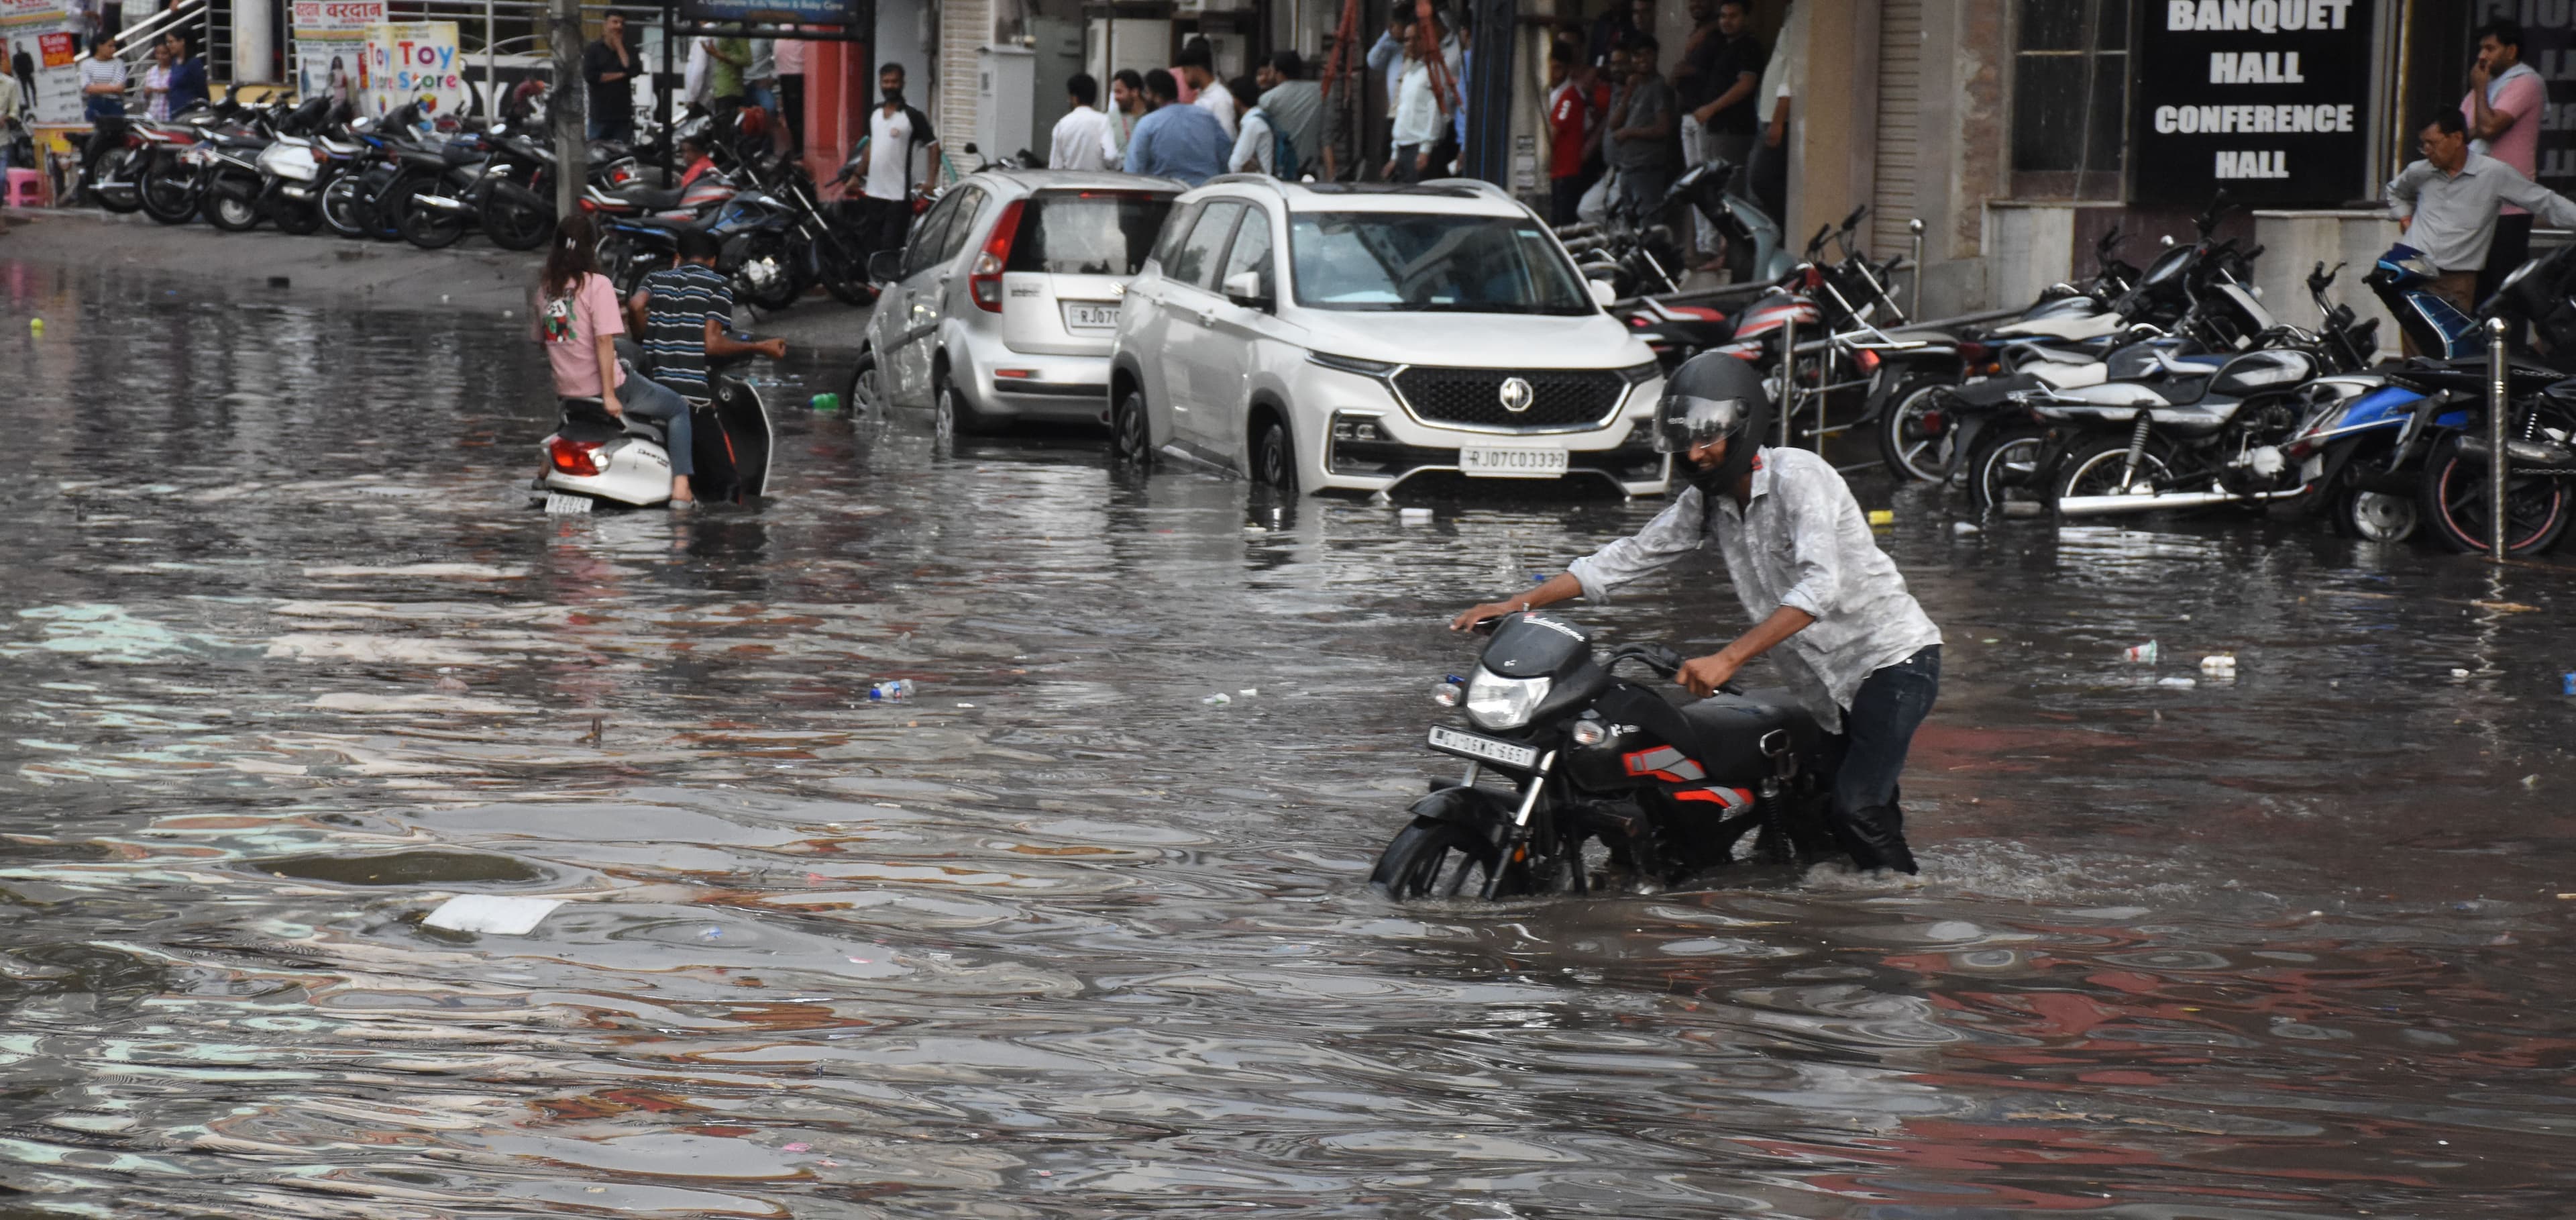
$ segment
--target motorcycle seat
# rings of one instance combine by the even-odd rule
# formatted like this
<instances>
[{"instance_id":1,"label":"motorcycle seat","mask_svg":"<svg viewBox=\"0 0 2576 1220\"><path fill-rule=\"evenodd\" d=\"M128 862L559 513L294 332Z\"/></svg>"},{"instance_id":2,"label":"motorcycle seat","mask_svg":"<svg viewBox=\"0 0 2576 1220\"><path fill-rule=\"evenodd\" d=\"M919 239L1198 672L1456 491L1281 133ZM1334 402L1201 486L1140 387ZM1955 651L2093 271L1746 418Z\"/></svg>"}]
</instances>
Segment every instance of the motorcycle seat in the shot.
<instances>
[{"instance_id":1,"label":"motorcycle seat","mask_svg":"<svg viewBox=\"0 0 2576 1220\"><path fill-rule=\"evenodd\" d=\"M612 197L622 202L646 211L668 210L680 206L684 188L661 188L639 187L614 192Z\"/></svg>"},{"instance_id":2,"label":"motorcycle seat","mask_svg":"<svg viewBox=\"0 0 2576 1220\"><path fill-rule=\"evenodd\" d=\"M1786 689L1753 689L1740 694L1721 693L1680 708L1682 717L1697 739L1692 756L1701 762L1711 780L1722 783L1744 783L1772 773L1772 765L1762 750L1763 739L1774 730L1787 730L1792 748L1804 766L1821 765L1825 734L1812 716Z\"/></svg>"}]
</instances>

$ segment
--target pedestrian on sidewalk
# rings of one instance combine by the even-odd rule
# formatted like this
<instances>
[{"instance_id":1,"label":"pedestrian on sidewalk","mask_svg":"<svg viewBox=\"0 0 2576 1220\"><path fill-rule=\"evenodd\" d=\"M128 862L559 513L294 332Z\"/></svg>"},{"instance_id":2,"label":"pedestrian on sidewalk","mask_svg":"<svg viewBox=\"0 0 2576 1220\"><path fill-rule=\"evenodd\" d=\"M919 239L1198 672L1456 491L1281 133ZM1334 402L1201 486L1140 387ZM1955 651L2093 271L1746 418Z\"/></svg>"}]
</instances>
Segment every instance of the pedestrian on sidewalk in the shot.
<instances>
[{"instance_id":1,"label":"pedestrian on sidewalk","mask_svg":"<svg viewBox=\"0 0 2576 1220\"><path fill-rule=\"evenodd\" d=\"M1270 117L1259 105L1260 89L1252 77L1239 77L1225 86L1232 92L1241 111L1238 134L1228 158L1228 172L1258 174L1276 178L1284 176L1278 157L1278 147L1282 138Z\"/></svg>"},{"instance_id":2,"label":"pedestrian on sidewalk","mask_svg":"<svg viewBox=\"0 0 2576 1220\"><path fill-rule=\"evenodd\" d=\"M759 108L775 117L777 110L777 71L773 39L747 39L750 57L744 73L746 102Z\"/></svg>"},{"instance_id":3,"label":"pedestrian on sidewalk","mask_svg":"<svg viewBox=\"0 0 2576 1220\"><path fill-rule=\"evenodd\" d=\"M530 315L536 339L547 352L554 391L560 403L583 405L594 401L612 418L631 411L640 417L666 421L667 451L673 473L669 496L672 507L685 507L695 502L689 479L693 469L689 402L676 392L624 367L616 355L614 339L628 332L613 287L596 266L597 228L587 213L577 211L561 219L536 289Z\"/></svg>"},{"instance_id":4,"label":"pedestrian on sidewalk","mask_svg":"<svg viewBox=\"0 0 2576 1220\"><path fill-rule=\"evenodd\" d=\"M2536 71L2521 61L2523 27L2512 19L2500 19L2478 29L2478 54L2470 76L2470 90L2459 107L2468 124L2472 150L2510 165L2525 178L2537 179L2537 146L2548 96L2546 84ZM2507 204L2498 218L2494 242L2477 279L2477 297L2482 300L2493 293L2505 277L2529 258L2530 213Z\"/></svg>"},{"instance_id":5,"label":"pedestrian on sidewalk","mask_svg":"<svg viewBox=\"0 0 2576 1220\"><path fill-rule=\"evenodd\" d=\"M1087 73L1076 73L1067 82L1070 109L1052 128L1048 166L1052 169L1099 171L1109 169L1110 119L1096 108L1098 89L1096 78Z\"/></svg>"},{"instance_id":6,"label":"pedestrian on sidewalk","mask_svg":"<svg viewBox=\"0 0 2576 1220\"><path fill-rule=\"evenodd\" d=\"M1114 171L1123 170L1135 127L1149 109L1150 102L1145 90L1142 74L1133 69L1122 69L1114 74L1111 84L1112 107L1107 114L1102 138L1107 168Z\"/></svg>"},{"instance_id":7,"label":"pedestrian on sidewalk","mask_svg":"<svg viewBox=\"0 0 2576 1220\"><path fill-rule=\"evenodd\" d=\"M1192 103L1218 119L1226 137L1231 142L1238 133L1238 107L1232 93L1214 74L1212 47L1205 37L1193 37L1184 46L1176 62L1180 80L1185 81L1195 95Z\"/></svg>"},{"instance_id":8,"label":"pedestrian on sidewalk","mask_svg":"<svg viewBox=\"0 0 2576 1220\"><path fill-rule=\"evenodd\" d=\"M1571 45L1559 40L1552 45L1548 67L1548 119L1550 134L1550 224L1562 226L1575 223L1577 207L1586 185L1583 163L1588 139L1598 118L1591 109L1589 95L1572 76L1575 53Z\"/></svg>"},{"instance_id":9,"label":"pedestrian on sidewalk","mask_svg":"<svg viewBox=\"0 0 2576 1220\"><path fill-rule=\"evenodd\" d=\"M2514 203L2558 227L2576 227L2576 204L2528 179L2503 161L2471 150L2463 114L2447 109L2430 117L2418 130L2422 158L2406 166L2387 186L2386 194L2408 246L2420 251L2438 272L2431 290L2472 316L2478 311L2477 278L2489 255L2501 203ZM2405 345L2407 355L2418 355L2410 338Z\"/></svg>"},{"instance_id":10,"label":"pedestrian on sidewalk","mask_svg":"<svg viewBox=\"0 0 2576 1220\"><path fill-rule=\"evenodd\" d=\"M776 95L786 144L783 149L793 159L801 161L805 154L803 121L805 116L805 93L808 44L803 38L789 37L775 40L773 54L777 72ZM800 27L789 32L800 32Z\"/></svg>"},{"instance_id":11,"label":"pedestrian on sidewalk","mask_svg":"<svg viewBox=\"0 0 2576 1220\"><path fill-rule=\"evenodd\" d=\"M1785 233L1787 227L1786 194L1792 148L1789 136L1796 96L1802 87L1808 35L1807 5L1793 1L1755 89L1754 103L1765 118L1751 156L1746 185L1755 199Z\"/></svg>"},{"instance_id":12,"label":"pedestrian on sidewalk","mask_svg":"<svg viewBox=\"0 0 2576 1220\"><path fill-rule=\"evenodd\" d=\"M141 86L148 118L156 122L168 121L170 115L168 100L171 64L166 46L157 43L151 48L152 62L145 70Z\"/></svg>"},{"instance_id":13,"label":"pedestrian on sidewalk","mask_svg":"<svg viewBox=\"0 0 2576 1220\"><path fill-rule=\"evenodd\" d=\"M79 79L84 101L84 117L92 123L121 122L125 115L125 96L130 84L127 68L116 55L116 39L109 35L101 35L92 42L92 56L80 62Z\"/></svg>"},{"instance_id":14,"label":"pedestrian on sidewalk","mask_svg":"<svg viewBox=\"0 0 2576 1220\"><path fill-rule=\"evenodd\" d=\"M173 64L170 82L169 107L171 114L179 116L208 102L208 83L204 58L193 53L186 34L173 30L163 36L163 45L168 48Z\"/></svg>"},{"instance_id":15,"label":"pedestrian on sidewalk","mask_svg":"<svg viewBox=\"0 0 2576 1220\"><path fill-rule=\"evenodd\" d=\"M1392 155L1383 175L1387 181L1408 183L1420 181L1431 164L1431 154L1441 135L1441 113L1420 28L1406 48L1406 65L1390 124Z\"/></svg>"},{"instance_id":16,"label":"pedestrian on sidewalk","mask_svg":"<svg viewBox=\"0 0 2576 1220\"><path fill-rule=\"evenodd\" d=\"M746 72L752 61L749 39L737 36L713 38L707 45L710 62L708 73L708 90L711 96L710 109L720 114L726 114L739 109L746 99Z\"/></svg>"},{"instance_id":17,"label":"pedestrian on sidewalk","mask_svg":"<svg viewBox=\"0 0 2576 1220\"><path fill-rule=\"evenodd\" d=\"M1225 172L1233 142L1212 112L1200 106L1179 104L1178 85L1171 73L1159 68L1145 74L1144 80L1153 108L1136 126L1128 151L1125 168L1128 173L1173 177L1193 187Z\"/></svg>"},{"instance_id":18,"label":"pedestrian on sidewalk","mask_svg":"<svg viewBox=\"0 0 2576 1220\"><path fill-rule=\"evenodd\" d=\"M601 37L584 51L582 68L588 91L587 139L632 143L634 111L632 85L636 70L633 53L626 42L626 19L622 13L610 12L603 21Z\"/></svg>"},{"instance_id":19,"label":"pedestrian on sidewalk","mask_svg":"<svg viewBox=\"0 0 2576 1220\"><path fill-rule=\"evenodd\" d=\"M1711 29L1704 78L1695 82L1695 91L1706 95L1695 104L1685 97L1686 126L1697 125L1701 152L1695 164L1722 162L1733 167L1741 190L1757 134L1755 93L1767 62L1762 44L1747 31L1748 0L1717 0ZM1705 253L1716 253L1722 242L1715 228L1702 217L1695 217L1700 229L1700 249ZM1684 156L1690 156L1691 143L1686 135Z\"/></svg>"},{"instance_id":20,"label":"pedestrian on sidewalk","mask_svg":"<svg viewBox=\"0 0 2576 1220\"><path fill-rule=\"evenodd\" d=\"M915 149L927 149L930 178L936 176L940 145L927 116L905 103L906 70L902 64L889 62L880 69L881 104L869 111L869 136L855 158L845 167L836 182L856 178L860 184L858 240L862 265L878 250L902 248L913 216L912 201L922 188L915 172Z\"/></svg>"}]
</instances>

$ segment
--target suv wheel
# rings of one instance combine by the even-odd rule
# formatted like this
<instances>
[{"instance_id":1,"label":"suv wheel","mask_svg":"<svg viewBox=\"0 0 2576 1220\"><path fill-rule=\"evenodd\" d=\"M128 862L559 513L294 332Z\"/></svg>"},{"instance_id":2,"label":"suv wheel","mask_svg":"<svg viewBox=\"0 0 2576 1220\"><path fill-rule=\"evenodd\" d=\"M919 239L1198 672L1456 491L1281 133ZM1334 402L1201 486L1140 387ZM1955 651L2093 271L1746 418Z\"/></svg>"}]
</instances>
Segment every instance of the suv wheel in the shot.
<instances>
[{"instance_id":1,"label":"suv wheel","mask_svg":"<svg viewBox=\"0 0 2576 1220\"><path fill-rule=\"evenodd\" d=\"M1140 389L1131 389L1113 407L1111 425L1111 456L1116 461L1141 467L1151 466L1153 458L1146 401Z\"/></svg>"},{"instance_id":2,"label":"suv wheel","mask_svg":"<svg viewBox=\"0 0 2576 1220\"><path fill-rule=\"evenodd\" d=\"M1291 436L1285 423L1273 416L1264 415L1259 423L1252 453L1252 474L1258 482L1283 494L1294 495L1297 491L1297 459Z\"/></svg>"}]
</instances>

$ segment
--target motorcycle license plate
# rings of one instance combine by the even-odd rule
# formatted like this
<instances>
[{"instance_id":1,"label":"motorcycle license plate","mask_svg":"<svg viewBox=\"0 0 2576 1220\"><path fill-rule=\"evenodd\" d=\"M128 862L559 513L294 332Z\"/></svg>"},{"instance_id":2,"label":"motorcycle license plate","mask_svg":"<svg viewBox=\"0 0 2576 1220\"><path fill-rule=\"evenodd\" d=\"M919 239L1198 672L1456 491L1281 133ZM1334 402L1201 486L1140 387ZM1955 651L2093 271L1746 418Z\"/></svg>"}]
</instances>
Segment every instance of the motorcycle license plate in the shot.
<instances>
[{"instance_id":1,"label":"motorcycle license plate","mask_svg":"<svg viewBox=\"0 0 2576 1220\"><path fill-rule=\"evenodd\" d=\"M1548 478L1564 476L1568 468L1568 451L1559 448L1513 447L1465 447L1460 450L1459 469L1462 474L1471 477L1508 478Z\"/></svg>"},{"instance_id":2,"label":"motorcycle license plate","mask_svg":"<svg viewBox=\"0 0 2576 1220\"><path fill-rule=\"evenodd\" d=\"M1120 308L1118 304L1097 304L1065 302L1062 307L1067 330L1114 330L1119 322Z\"/></svg>"},{"instance_id":3,"label":"motorcycle license plate","mask_svg":"<svg viewBox=\"0 0 2576 1220\"><path fill-rule=\"evenodd\" d=\"M1434 726L1429 730L1428 743L1434 749L1469 758L1524 770L1534 768L1539 753L1535 748L1442 726Z\"/></svg>"}]
</instances>

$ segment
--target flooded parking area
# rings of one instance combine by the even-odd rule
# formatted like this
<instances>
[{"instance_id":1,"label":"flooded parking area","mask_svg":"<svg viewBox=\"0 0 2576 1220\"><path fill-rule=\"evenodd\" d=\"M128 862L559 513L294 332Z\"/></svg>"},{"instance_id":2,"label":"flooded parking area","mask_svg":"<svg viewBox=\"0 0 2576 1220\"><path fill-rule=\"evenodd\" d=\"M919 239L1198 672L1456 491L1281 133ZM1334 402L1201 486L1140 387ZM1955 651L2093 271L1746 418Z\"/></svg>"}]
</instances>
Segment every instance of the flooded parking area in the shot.
<instances>
[{"instance_id":1,"label":"flooded parking area","mask_svg":"<svg viewBox=\"0 0 2576 1220\"><path fill-rule=\"evenodd\" d=\"M923 416L856 421L801 406L842 372L821 362L763 371L780 426L774 497L756 505L547 519L525 495L553 409L522 322L260 301L132 274L0 267L0 397L17 471L0 486L0 718L0 1216L1443 1217L2223 1218L2565 1216L2576 1193L2576 944L2569 574L2340 541L2298 523L2228 519L1960 534L1934 492L1859 484L1897 517L1884 541L1946 636L1944 689L1905 784L1922 883L1751 871L1705 892L1402 908L1371 893L1367 870L1441 760L1420 747L1432 684L1473 661L1444 619L1642 524L1654 502L1439 502L1427 525L1351 500L1280 501L1188 469L1120 476L1080 432L936 446ZM1568 618L1710 652L1742 621L1717 567L1686 563L1657 585ZM440 931L423 917L461 893L563 899L525 936ZM914 700L870 701L872 681L913 679Z\"/></svg>"}]
</instances>

